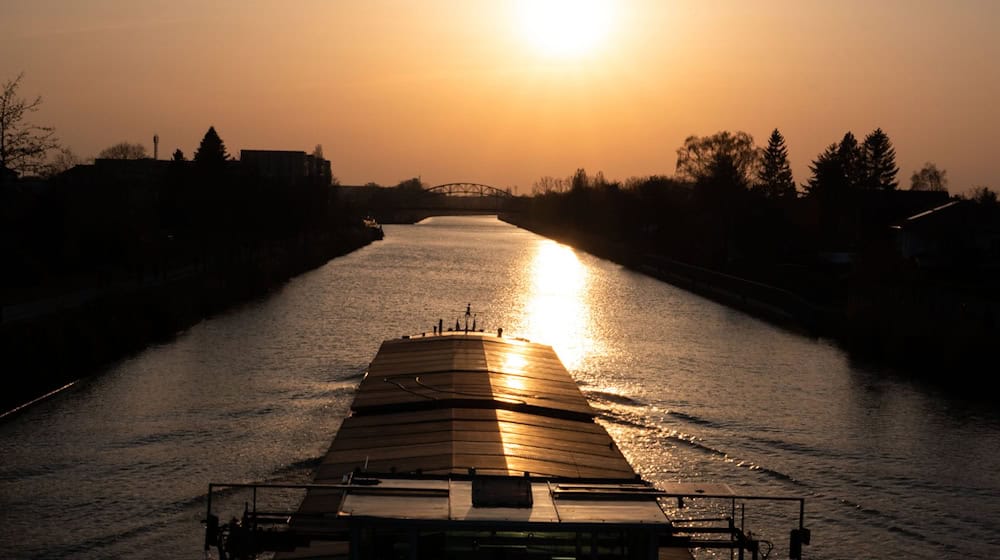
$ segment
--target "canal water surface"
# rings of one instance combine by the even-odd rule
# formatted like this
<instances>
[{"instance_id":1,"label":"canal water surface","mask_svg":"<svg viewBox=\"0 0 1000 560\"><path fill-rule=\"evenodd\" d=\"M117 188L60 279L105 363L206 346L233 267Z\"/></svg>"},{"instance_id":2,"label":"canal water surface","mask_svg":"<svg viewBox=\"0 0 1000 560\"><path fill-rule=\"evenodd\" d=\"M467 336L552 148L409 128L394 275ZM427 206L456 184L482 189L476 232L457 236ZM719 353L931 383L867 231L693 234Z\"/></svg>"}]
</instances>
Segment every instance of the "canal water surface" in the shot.
<instances>
[{"instance_id":1,"label":"canal water surface","mask_svg":"<svg viewBox=\"0 0 1000 560\"><path fill-rule=\"evenodd\" d=\"M959 398L891 372L855 363L831 342L797 334L488 217L439 217L414 225L385 227L385 239L293 279L269 295L203 321L166 343L147 349L0 424L0 556L6 558L201 558L206 495L209 482L306 483L349 407L352 392L383 339L432 330L439 320L452 327L471 303L477 327L551 344L601 415L602 422L640 473L653 482L696 481L725 482L741 493L803 495L813 543L804 550L807 559L1000 557L1000 413L990 401ZM787 531L797 523L797 508L777 506L747 512L747 523L775 545L772 558L787 558Z\"/></svg>"}]
</instances>

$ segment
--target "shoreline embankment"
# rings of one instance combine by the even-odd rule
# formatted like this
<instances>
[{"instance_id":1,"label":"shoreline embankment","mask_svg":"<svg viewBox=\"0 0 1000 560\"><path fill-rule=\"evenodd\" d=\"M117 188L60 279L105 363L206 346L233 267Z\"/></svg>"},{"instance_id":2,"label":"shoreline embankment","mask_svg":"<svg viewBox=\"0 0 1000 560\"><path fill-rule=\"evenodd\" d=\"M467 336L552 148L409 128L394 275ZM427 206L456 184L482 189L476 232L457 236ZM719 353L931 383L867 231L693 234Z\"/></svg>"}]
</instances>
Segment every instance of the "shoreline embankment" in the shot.
<instances>
[{"instance_id":1,"label":"shoreline embankment","mask_svg":"<svg viewBox=\"0 0 1000 560\"><path fill-rule=\"evenodd\" d=\"M625 245L570 228L551 227L521 215L499 215L503 221L611 261L807 336L830 340L844 350L850 359L902 375L930 380L948 391L975 392L994 351L1000 302L936 282L900 275L876 274L876 278L853 278L844 305L823 305L792 291L673 260L664 256L637 252Z\"/></svg>"},{"instance_id":2,"label":"shoreline embankment","mask_svg":"<svg viewBox=\"0 0 1000 560\"><path fill-rule=\"evenodd\" d=\"M788 290L678 261L665 256L633 251L624 245L587 233L542 225L521 216L501 215L499 219L521 228L577 248L726 305L739 309L810 336L833 336L842 327L843 317L841 310L812 302Z\"/></svg>"},{"instance_id":3,"label":"shoreline embankment","mask_svg":"<svg viewBox=\"0 0 1000 560\"><path fill-rule=\"evenodd\" d=\"M101 368L158 342L167 340L205 318L265 294L292 278L382 238L381 228L355 227L326 232L304 233L292 238L242 246L204 247L199 253L163 266L152 266L104 279L98 284L89 284L74 291L39 300L3 305L0 335L7 388L0 400L0 414L95 373Z\"/></svg>"}]
</instances>

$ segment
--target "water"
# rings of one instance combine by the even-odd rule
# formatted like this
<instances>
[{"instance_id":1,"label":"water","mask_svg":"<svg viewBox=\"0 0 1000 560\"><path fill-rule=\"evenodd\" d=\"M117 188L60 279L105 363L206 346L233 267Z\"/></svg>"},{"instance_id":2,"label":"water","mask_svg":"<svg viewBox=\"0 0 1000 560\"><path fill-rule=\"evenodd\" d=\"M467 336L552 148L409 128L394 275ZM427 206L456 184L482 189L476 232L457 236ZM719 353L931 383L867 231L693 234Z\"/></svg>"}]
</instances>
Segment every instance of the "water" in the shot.
<instances>
[{"instance_id":1,"label":"water","mask_svg":"<svg viewBox=\"0 0 1000 560\"><path fill-rule=\"evenodd\" d=\"M385 226L386 239L297 277L268 296L199 323L168 343L153 347L0 424L0 558L201 558L206 493L208 482L306 483L346 412L354 389L382 339L431 330L440 317L449 326L472 303L478 325L553 345L637 470L652 481L725 481L741 492L806 496L806 522L813 532L805 558L991 558L1000 555L1000 417L996 406L954 397L897 375L855 364L833 344L792 333L689 293L487 217L441 217L412 226ZM750 516L776 545L772 557L781 558L797 514L795 507L772 507Z\"/></svg>"}]
</instances>

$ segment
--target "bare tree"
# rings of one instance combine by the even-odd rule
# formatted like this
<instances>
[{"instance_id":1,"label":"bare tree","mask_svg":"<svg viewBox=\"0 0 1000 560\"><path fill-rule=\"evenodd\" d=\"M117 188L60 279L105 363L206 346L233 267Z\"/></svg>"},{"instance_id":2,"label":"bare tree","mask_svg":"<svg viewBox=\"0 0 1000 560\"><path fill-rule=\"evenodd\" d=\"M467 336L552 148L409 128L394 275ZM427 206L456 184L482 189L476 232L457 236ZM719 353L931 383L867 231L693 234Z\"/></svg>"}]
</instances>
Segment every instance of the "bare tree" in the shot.
<instances>
[{"instance_id":1,"label":"bare tree","mask_svg":"<svg viewBox=\"0 0 1000 560\"><path fill-rule=\"evenodd\" d=\"M133 144L128 142L119 142L101 151L97 158L102 159L143 159L148 157L145 147L141 144L137 143Z\"/></svg>"},{"instance_id":2,"label":"bare tree","mask_svg":"<svg viewBox=\"0 0 1000 560\"><path fill-rule=\"evenodd\" d=\"M676 174L678 179L698 182L725 175L731 175L745 187L751 183L753 173L759 161L760 151L756 146L751 135L740 131L734 132L723 131L706 137L689 136L685 141L684 145L677 150Z\"/></svg>"},{"instance_id":3,"label":"bare tree","mask_svg":"<svg viewBox=\"0 0 1000 560\"><path fill-rule=\"evenodd\" d=\"M938 169L934 163L928 162L919 171L915 171L911 177L911 190L942 191L947 191L947 187L948 181L946 175L946 170Z\"/></svg>"},{"instance_id":4,"label":"bare tree","mask_svg":"<svg viewBox=\"0 0 1000 560\"><path fill-rule=\"evenodd\" d=\"M998 202L998 193L989 188L990 187L980 185L973 187L968 198L973 201L985 206L996 207L1000 202Z\"/></svg>"},{"instance_id":5,"label":"bare tree","mask_svg":"<svg viewBox=\"0 0 1000 560\"><path fill-rule=\"evenodd\" d=\"M584 168L578 168L574 174L569 178L570 190L575 191L581 191L587 189L590 184L590 180Z\"/></svg>"},{"instance_id":6,"label":"bare tree","mask_svg":"<svg viewBox=\"0 0 1000 560\"><path fill-rule=\"evenodd\" d=\"M30 123L25 120L29 113L37 112L42 102L41 95L29 100L18 97L17 92L24 73L20 73L16 78L5 83L0 94L0 169L6 168L21 174L37 173L43 170L47 152L59 146L54 135L54 128Z\"/></svg>"},{"instance_id":7,"label":"bare tree","mask_svg":"<svg viewBox=\"0 0 1000 560\"><path fill-rule=\"evenodd\" d=\"M556 192L556 193L566 191L566 181L563 179L550 176L545 176L534 182L532 189L532 195L541 195Z\"/></svg>"},{"instance_id":8,"label":"bare tree","mask_svg":"<svg viewBox=\"0 0 1000 560\"><path fill-rule=\"evenodd\" d=\"M83 163L81 159L69 148L64 147L57 150L41 172L42 176L47 178L55 176Z\"/></svg>"}]
</instances>

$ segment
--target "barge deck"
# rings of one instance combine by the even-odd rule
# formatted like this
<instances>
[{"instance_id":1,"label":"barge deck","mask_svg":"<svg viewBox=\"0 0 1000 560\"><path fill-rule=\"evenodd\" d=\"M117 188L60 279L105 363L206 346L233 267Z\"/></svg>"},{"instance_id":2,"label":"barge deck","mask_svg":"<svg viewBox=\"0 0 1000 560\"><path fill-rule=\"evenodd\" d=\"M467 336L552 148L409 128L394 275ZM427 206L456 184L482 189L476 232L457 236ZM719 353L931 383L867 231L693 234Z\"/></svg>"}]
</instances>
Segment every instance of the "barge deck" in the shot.
<instances>
[{"instance_id":1,"label":"barge deck","mask_svg":"<svg viewBox=\"0 0 1000 560\"><path fill-rule=\"evenodd\" d=\"M683 484L655 487L636 473L607 431L595 421L596 413L550 346L480 331L436 329L430 333L384 341L358 387L350 410L309 485L210 484L205 549L216 548L219 558L251 558L268 551L277 559L488 558L547 559L691 559L691 549L719 548L756 558L762 545L737 522L744 501L762 499L793 500L799 503L798 527L792 531L789 557L798 558L810 532L803 525L804 500L792 497L739 496L724 484ZM667 514L689 499L719 499L729 504L730 515L719 518L678 521ZM252 492L241 517L221 526L212 508L213 494L225 489ZM294 488L305 494L295 511L270 511L262 505L261 492Z\"/></svg>"}]
</instances>

